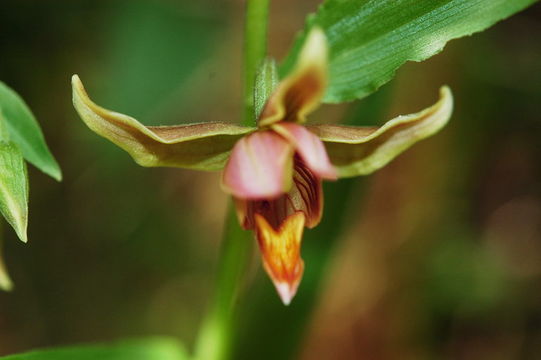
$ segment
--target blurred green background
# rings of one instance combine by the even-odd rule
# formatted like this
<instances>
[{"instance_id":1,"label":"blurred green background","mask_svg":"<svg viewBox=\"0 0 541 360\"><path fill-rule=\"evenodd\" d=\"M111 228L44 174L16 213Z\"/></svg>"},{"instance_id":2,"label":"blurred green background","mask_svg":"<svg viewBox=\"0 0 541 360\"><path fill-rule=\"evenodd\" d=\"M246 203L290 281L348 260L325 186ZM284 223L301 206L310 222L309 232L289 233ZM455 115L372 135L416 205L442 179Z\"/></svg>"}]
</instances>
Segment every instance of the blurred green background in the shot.
<instances>
[{"instance_id":1,"label":"blurred green background","mask_svg":"<svg viewBox=\"0 0 541 360\"><path fill-rule=\"evenodd\" d=\"M456 109L450 124L440 134L419 144L371 177L330 183L326 187L326 216L320 227L308 232L302 251L308 272L291 307L283 307L260 267L257 252L247 274L234 336L233 359L541 359L541 23L541 8L538 4L483 33L451 42L442 53L425 62L405 64L392 82L370 97L352 104L322 107L311 119L316 122L347 122L359 125L375 125L397 115L419 110L435 102L439 85L449 84L455 93ZM13 293L0 293L0 355L41 347L167 334L180 338L191 348L212 292L227 198L219 189L219 174L170 169L145 169L137 166L128 155L87 129L71 106L70 76L79 73L91 96L101 105L133 116L150 125L208 121L241 121L241 57L244 0L161 1L157 0L94 1L90 0L2 0L0 7L0 78L23 96L39 120L51 148L63 168L64 182L58 183L30 167L30 205L29 244L22 244L8 226L2 227L5 259L15 284ZM272 0L270 53L282 59L307 14L320 2Z\"/></svg>"}]
</instances>

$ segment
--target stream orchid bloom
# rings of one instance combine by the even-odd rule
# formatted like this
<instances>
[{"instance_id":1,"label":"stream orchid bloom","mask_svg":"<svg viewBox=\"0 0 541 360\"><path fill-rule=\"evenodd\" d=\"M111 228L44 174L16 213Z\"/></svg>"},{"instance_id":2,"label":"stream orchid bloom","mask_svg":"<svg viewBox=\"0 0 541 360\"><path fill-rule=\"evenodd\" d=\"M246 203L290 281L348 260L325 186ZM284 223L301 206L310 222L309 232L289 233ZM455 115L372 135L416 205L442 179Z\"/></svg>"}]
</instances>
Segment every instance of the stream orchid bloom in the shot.
<instances>
[{"instance_id":1,"label":"stream orchid bloom","mask_svg":"<svg viewBox=\"0 0 541 360\"><path fill-rule=\"evenodd\" d=\"M240 223L243 228L253 230L261 252L263 264L284 304L288 305L296 293L304 271L304 263L301 257L301 243L304 227L312 228L320 222L323 209L322 181L369 174L382 167L416 142L435 133L445 125L450 117L453 105L451 91L446 87L441 88L439 102L421 112L392 119L380 127L358 127L335 125L304 125L307 115L319 106L327 85L327 67L328 53L325 34L315 27L309 34L292 72L279 83L269 97L258 118L257 127L246 127L225 123L203 123L173 126L144 126L132 117L104 109L90 100L78 76L72 78L74 106L85 123L94 131L127 151L139 165L150 167L162 166L207 170L223 170L222 188L234 197Z\"/></svg>"}]
</instances>

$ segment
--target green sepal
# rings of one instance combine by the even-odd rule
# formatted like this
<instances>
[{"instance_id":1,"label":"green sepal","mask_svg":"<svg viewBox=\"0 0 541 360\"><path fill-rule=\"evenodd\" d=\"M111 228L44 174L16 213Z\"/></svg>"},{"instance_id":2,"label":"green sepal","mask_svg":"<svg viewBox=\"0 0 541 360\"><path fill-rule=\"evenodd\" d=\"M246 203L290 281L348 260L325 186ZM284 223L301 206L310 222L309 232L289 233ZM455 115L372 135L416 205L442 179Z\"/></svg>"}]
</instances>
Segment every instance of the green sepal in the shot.
<instances>
[{"instance_id":1,"label":"green sepal","mask_svg":"<svg viewBox=\"0 0 541 360\"><path fill-rule=\"evenodd\" d=\"M441 87L440 92L440 99L436 104L420 112L409 115L403 115L386 122L382 127L359 127L336 125L308 125L308 129L318 135L324 143L331 162L337 170L340 177L350 177L369 174L381 168L415 143L438 132L449 121L453 107L453 98L449 87Z\"/></svg>"},{"instance_id":2,"label":"green sepal","mask_svg":"<svg viewBox=\"0 0 541 360\"><path fill-rule=\"evenodd\" d=\"M78 76L74 75L72 79L74 106L82 120L86 123L88 127L99 135L109 140L129 153L139 165L147 167L176 167L210 171L219 170L223 168L234 145L241 137L255 130L254 128L225 123L202 123L172 126L145 126L132 117L102 108L90 100Z\"/></svg>"}]
</instances>

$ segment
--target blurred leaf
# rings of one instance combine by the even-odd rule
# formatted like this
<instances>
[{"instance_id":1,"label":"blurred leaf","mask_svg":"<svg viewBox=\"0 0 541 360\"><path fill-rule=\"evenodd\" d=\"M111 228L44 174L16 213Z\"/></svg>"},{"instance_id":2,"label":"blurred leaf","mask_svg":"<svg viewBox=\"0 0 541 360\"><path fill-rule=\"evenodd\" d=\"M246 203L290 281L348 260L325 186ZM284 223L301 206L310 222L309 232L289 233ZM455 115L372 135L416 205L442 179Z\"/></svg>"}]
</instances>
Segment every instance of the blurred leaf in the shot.
<instances>
[{"instance_id":1,"label":"blurred leaf","mask_svg":"<svg viewBox=\"0 0 541 360\"><path fill-rule=\"evenodd\" d=\"M9 291L12 290L13 286L12 282L7 271L3 258L3 254L2 237L0 237L0 289L5 291Z\"/></svg>"},{"instance_id":2,"label":"blurred leaf","mask_svg":"<svg viewBox=\"0 0 541 360\"><path fill-rule=\"evenodd\" d=\"M184 360L188 358L183 348L179 343L172 339L160 338L152 339L132 341L126 341L110 345L77 346L71 347L36 351L23 354L1 357L2 360L106 360Z\"/></svg>"},{"instance_id":3,"label":"blurred leaf","mask_svg":"<svg viewBox=\"0 0 541 360\"><path fill-rule=\"evenodd\" d=\"M0 210L5 218L15 230L18 236L24 243L28 240L26 235L28 215L28 184L26 166L21 152L15 143L0 140Z\"/></svg>"},{"instance_id":4,"label":"blurred leaf","mask_svg":"<svg viewBox=\"0 0 541 360\"><path fill-rule=\"evenodd\" d=\"M0 110L0 211L9 224L13 227L19 237L23 242L27 242L28 198L28 183L26 165L24 161L23 156L18 146L9 140L9 135L6 129L6 122L2 112Z\"/></svg>"},{"instance_id":5,"label":"blurred leaf","mask_svg":"<svg viewBox=\"0 0 541 360\"><path fill-rule=\"evenodd\" d=\"M38 124L32 113L23 100L11 89L0 81L0 108L3 113L11 140L20 147L22 154L26 160L48 175L59 181L62 177L61 171L56 161L50 152L45 142L44 137Z\"/></svg>"},{"instance_id":6,"label":"blurred leaf","mask_svg":"<svg viewBox=\"0 0 541 360\"><path fill-rule=\"evenodd\" d=\"M293 66L307 34L314 25L325 29L330 46L330 83L325 98L326 102L335 103L362 98L373 92L393 77L396 70L407 61L422 61L440 52L448 41L481 31L536 2L536 0L433 0L429 1L409 0L326 0L314 15L308 17L306 27L295 43L293 49L281 68L281 73L286 74Z\"/></svg>"}]
</instances>

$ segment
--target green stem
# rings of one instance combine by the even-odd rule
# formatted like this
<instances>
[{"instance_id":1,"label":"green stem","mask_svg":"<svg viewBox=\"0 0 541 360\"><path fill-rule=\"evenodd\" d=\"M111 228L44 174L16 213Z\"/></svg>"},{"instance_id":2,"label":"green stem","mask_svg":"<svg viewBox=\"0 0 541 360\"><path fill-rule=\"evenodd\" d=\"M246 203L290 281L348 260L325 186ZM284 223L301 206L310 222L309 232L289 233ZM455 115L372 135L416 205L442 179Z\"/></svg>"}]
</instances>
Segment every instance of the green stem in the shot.
<instances>
[{"instance_id":1,"label":"green stem","mask_svg":"<svg viewBox=\"0 0 541 360\"><path fill-rule=\"evenodd\" d=\"M245 109L244 124L248 126L253 126L255 121L254 116L254 91L256 75L258 67L263 61L266 55L267 47L267 36L268 18L269 0L247 0L246 11L244 54L244 105Z\"/></svg>"},{"instance_id":2,"label":"green stem","mask_svg":"<svg viewBox=\"0 0 541 360\"><path fill-rule=\"evenodd\" d=\"M233 204L230 204L224 231L224 237L221 252L221 256L218 268L218 275L214 298L200 333L196 346L195 359L202 360L219 360L228 359L233 321L233 312L242 278L248 264L253 241L251 233L240 228Z\"/></svg>"},{"instance_id":3,"label":"green stem","mask_svg":"<svg viewBox=\"0 0 541 360\"><path fill-rule=\"evenodd\" d=\"M218 271L217 284L210 308L200 332L196 345L194 358L198 360L224 360L230 358L230 351L234 319L234 309L242 279L248 264L253 243L252 234L239 226L234 207L232 202L229 207L224 234ZM246 13L244 59L244 109L245 113L244 124L248 126L253 126L255 121L254 110L254 94L257 69L266 56L266 44L269 0L247 0Z\"/></svg>"}]
</instances>

